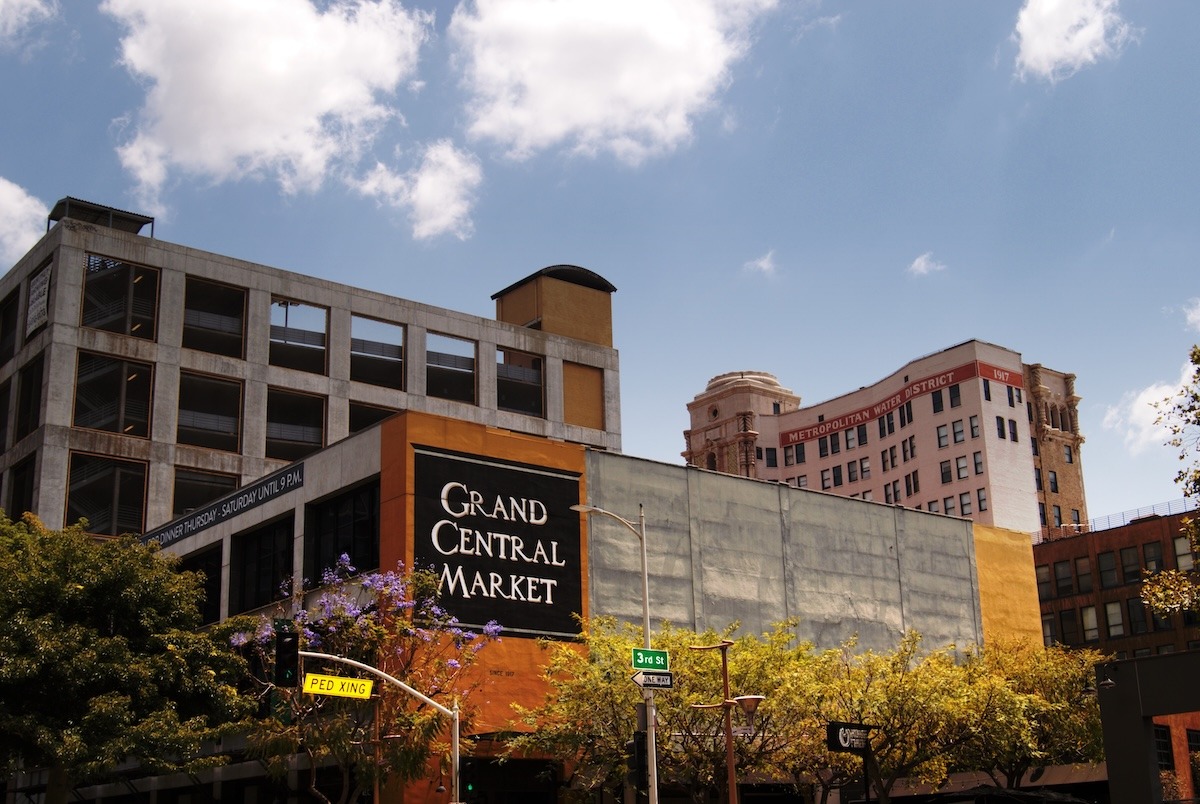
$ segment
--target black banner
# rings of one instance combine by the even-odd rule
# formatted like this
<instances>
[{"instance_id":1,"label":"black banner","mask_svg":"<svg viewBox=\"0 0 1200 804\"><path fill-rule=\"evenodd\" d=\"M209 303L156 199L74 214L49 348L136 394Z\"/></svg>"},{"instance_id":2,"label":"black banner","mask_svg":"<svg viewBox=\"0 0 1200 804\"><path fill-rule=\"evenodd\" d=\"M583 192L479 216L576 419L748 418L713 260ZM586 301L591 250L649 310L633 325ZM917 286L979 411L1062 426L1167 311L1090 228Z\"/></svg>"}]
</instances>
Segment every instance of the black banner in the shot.
<instances>
[{"instance_id":1,"label":"black banner","mask_svg":"<svg viewBox=\"0 0 1200 804\"><path fill-rule=\"evenodd\" d=\"M866 755L870 750L869 731L875 727L861 724L838 722L830 722L827 726L827 749L834 752L845 752Z\"/></svg>"},{"instance_id":2,"label":"black banner","mask_svg":"<svg viewBox=\"0 0 1200 804\"><path fill-rule=\"evenodd\" d=\"M432 568L440 575L442 604L466 626L478 628L495 619L509 636L577 636L581 628L575 616L582 611L582 574L579 515L569 507L579 502L579 477L576 473L506 462L487 457L447 452L415 445L414 567Z\"/></svg>"}]
</instances>

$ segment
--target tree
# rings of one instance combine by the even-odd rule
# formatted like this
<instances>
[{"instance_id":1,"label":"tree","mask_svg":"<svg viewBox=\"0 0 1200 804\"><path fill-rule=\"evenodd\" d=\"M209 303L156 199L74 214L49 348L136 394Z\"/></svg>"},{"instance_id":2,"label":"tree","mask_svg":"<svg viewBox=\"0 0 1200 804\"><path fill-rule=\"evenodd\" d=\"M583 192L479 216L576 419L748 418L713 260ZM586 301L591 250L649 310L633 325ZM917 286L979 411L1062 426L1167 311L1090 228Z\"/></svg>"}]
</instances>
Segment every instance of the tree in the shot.
<instances>
[{"instance_id":1,"label":"tree","mask_svg":"<svg viewBox=\"0 0 1200 804\"><path fill-rule=\"evenodd\" d=\"M1200 346L1193 346L1190 355L1192 370L1190 380L1172 397L1168 397L1156 405L1159 412L1157 422L1166 426L1171 435L1166 444L1178 448L1180 460L1183 464L1176 477L1186 498L1200 501L1200 404ZM1182 611L1200 611L1200 571L1193 564L1192 568L1163 570L1146 579L1142 587L1142 600L1159 614L1168 615ZM1190 518L1184 520L1182 532L1189 540L1193 554L1200 553L1200 519Z\"/></svg>"},{"instance_id":2,"label":"tree","mask_svg":"<svg viewBox=\"0 0 1200 804\"><path fill-rule=\"evenodd\" d=\"M301 650L335 655L374 666L451 709L458 702L462 730L470 723L468 670L481 649L499 637L500 627L493 621L481 633L465 629L437 602L438 577L432 570L396 571L358 575L344 554L337 566L324 572L319 590L295 596L291 609L256 618L242 617L229 620L221 628L234 646L251 658L256 671L250 681L268 712L247 731L250 752L263 761L272 778L285 778L292 756L303 753L308 759L307 790L321 802L345 804L379 783L412 781L423 776L432 757L449 754L447 721L438 711L391 684L376 683L377 699L370 701L305 693L302 688L280 688L272 684L276 620L282 618L299 630ZM305 670L340 676L365 675L349 665L309 659ZM324 765L338 769L340 785L333 796L318 783L317 770ZM311 597L309 608L300 608L306 597Z\"/></svg>"},{"instance_id":3,"label":"tree","mask_svg":"<svg viewBox=\"0 0 1200 804\"><path fill-rule=\"evenodd\" d=\"M241 697L234 685L242 663L225 646L199 631L202 588L195 573L178 573L176 560L130 537L97 542L78 525L59 531L47 530L31 513L14 523L0 512L0 679L0 751L8 773L20 768L49 768L46 804L62 804L75 784L109 778L120 764L135 760L147 772L192 771L224 761L222 757L202 755L201 746L241 721L252 703Z\"/></svg>"},{"instance_id":4,"label":"tree","mask_svg":"<svg viewBox=\"0 0 1200 804\"><path fill-rule=\"evenodd\" d=\"M982 669L984 682L998 686L993 716L980 725L976 738L956 752L956 764L960 770L980 770L986 772L998 787L1018 788L1026 774L1033 768L1051 765L1100 762L1104 759L1101 720L1094 688L1094 666L1105 658L1094 650L1069 650L1060 646L1047 647L1026 641L1003 640L992 642L968 656L968 665Z\"/></svg>"}]
</instances>

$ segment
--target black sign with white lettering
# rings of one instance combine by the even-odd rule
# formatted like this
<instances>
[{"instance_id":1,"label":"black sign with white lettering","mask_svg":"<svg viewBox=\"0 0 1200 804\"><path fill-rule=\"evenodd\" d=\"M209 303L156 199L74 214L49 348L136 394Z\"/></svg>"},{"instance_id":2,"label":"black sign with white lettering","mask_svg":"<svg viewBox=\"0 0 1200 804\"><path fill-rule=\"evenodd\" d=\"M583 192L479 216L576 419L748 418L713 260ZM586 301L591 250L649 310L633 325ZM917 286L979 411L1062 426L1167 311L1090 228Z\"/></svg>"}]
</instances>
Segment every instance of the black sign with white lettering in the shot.
<instances>
[{"instance_id":1,"label":"black sign with white lettering","mask_svg":"<svg viewBox=\"0 0 1200 804\"><path fill-rule=\"evenodd\" d=\"M830 722L827 726L827 749L834 752L845 752L865 755L870 750L869 731L875 727L861 724L838 722Z\"/></svg>"},{"instance_id":2,"label":"black sign with white lettering","mask_svg":"<svg viewBox=\"0 0 1200 804\"><path fill-rule=\"evenodd\" d=\"M569 508L580 501L578 474L502 461L493 458L452 453L415 445L414 564L416 568L433 568L441 578L442 604L465 625L476 629L493 620L499 623L507 636L576 636L581 631L576 615L582 611L582 577L579 515Z\"/></svg>"},{"instance_id":3,"label":"black sign with white lettering","mask_svg":"<svg viewBox=\"0 0 1200 804\"><path fill-rule=\"evenodd\" d=\"M142 543L157 541L161 547L165 547L181 539L199 532L224 520L259 506L280 495L304 486L304 463L298 463L263 478L161 527L146 533L142 537Z\"/></svg>"}]
</instances>

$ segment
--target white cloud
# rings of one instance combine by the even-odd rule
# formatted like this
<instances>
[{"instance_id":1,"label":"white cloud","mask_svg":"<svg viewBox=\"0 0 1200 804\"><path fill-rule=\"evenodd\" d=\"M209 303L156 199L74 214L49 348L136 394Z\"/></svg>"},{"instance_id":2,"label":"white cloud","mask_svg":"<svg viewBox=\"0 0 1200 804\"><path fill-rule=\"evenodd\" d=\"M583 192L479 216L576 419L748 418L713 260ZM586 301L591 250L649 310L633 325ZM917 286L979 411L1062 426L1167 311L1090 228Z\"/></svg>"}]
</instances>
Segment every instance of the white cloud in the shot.
<instances>
[{"instance_id":1,"label":"white cloud","mask_svg":"<svg viewBox=\"0 0 1200 804\"><path fill-rule=\"evenodd\" d=\"M58 11L56 0L0 0L0 45L15 39L29 28L55 16Z\"/></svg>"},{"instance_id":2,"label":"white cloud","mask_svg":"<svg viewBox=\"0 0 1200 804\"><path fill-rule=\"evenodd\" d=\"M1162 405L1165 400L1171 400L1190 382L1194 368L1189 362L1183 364L1179 380L1174 383L1157 383L1140 390L1128 391L1118 404L1107 409L1103 421L1103 426L1118 433L1129 452L1135 455L1148 449L1162 447L1171 436L1165 425L1156 423L1159 413L1155 405Z\"/></svg>"},{"instance_id":3,"label":"white cloud","mask_svg":"<svg viewBox=\"0 0 1200 804\"><path fill-rule=\"evenodd\" d=\"M148 91L131 139L118 149L123 166L136 178L145 206L157 209L159 193L175 171L219 182L250 176L275 178L286 193L316 189L334 168L349 169L377 135L380 126L397 114L383 98L414 77L419 49L432 22L429 14L404 9L397 0L346 0L317 9L309 0L257 0L251 3L180 0L105 0L101 8L127 27L121 43L121 59L127 70L144 80Z\"/></svg>"},{"instance_id":4,"label":"white cloud","mask_svg":"<svg viewBox=\"0 0 1200 804\"><path fill-rule=\"evenodd\" d=\"M543 149L562 147L590 156L605 152L630 165L671 150L690 139L694 119L713 106L730 79L730 68L747 52L753 21L777 4L775 0L479 0L458 6L448 27L464 71L464 83L471 95L468 110L470 136L498 143L513 158L524 159Z\"/></svg>"},{"instance_id":5,"label":"white cloud","mask_svg":"<svg viewBox=\"0 0 1200 804\"><path fill-rule=\"evenodd\" d=\"M932 252L925 252L916 258L907 269L908 274L915 276L923 276L946 269L946 265L933 259Z\"/></svg>"},{"instance_id":6,"label":"white cloud","mask_svg":"<svg viewBox=\"0 0 1200 804\"><path fill-rule=\"evenodd\" d=\"M743 270L759 273L766 275L773 275L776 271L776 267L774 259L774 249L753 260L748 261L743 264Z\"/></svg>"},{"instance_id":7,"label":"white cloud","mask_svg":"<svg viewBox=\"0 0 1200 804\"><path fill-rule=\"evenodd\" d=\"M1200 333L1200 298L1191 298L1184 304L1184 311L1187 327Z\"/></svg>"},{"instance_id":8,"label":"white cloud","mask_svg":"<svg viewBox=\"0 0 1200 804\"><path fill-rule=\"evenodd\" d=\"M420 166L405 174L398 174L381 164L355 185L359 192L394 207L407 209L413 226L413 236L418 239L427 239L448 233L460 239L467 239L473 232L471 214L477 190L482 181L482 168L477 158L468 152L456 149L449 140L440 140L426 147Z\"/></svg>"},{"instance_id":9,"label":"white cloud","mask_svg":"<svg viewBox=\"0 0 1200 804\"><path fill-rule=\"evenodd\" d=\"M46 221L49 210L44 204L15 183L0 177L0 263L6 268L12 265L30 249L46 231Z\"/></svg>"},{"instance_id":10,"label":"white cloud","mask_svg":"<svg viewBox=\"0 0 1200 804\"><path fill-rule=\"evenodd\" d=\"M1137 39L1137 31L1118 13L1118 0L1027 0L1018 17L1014 37L1020 45L1015 68L1022 81L1029 77L1044 79L1052 83L1069 77L1081 69L1103 59L1116 57L1126 44Z\"/></svg>"}]
</instances>

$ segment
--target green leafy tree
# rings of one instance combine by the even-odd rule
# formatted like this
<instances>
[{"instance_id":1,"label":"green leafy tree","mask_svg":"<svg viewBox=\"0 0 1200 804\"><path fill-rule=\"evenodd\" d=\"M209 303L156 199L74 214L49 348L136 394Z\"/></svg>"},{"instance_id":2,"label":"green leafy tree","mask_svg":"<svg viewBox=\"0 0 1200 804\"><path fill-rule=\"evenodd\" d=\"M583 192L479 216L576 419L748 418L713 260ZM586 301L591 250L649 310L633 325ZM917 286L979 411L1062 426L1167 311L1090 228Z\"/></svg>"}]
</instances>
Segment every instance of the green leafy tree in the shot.
<instances>
[{"instance_id":1,"label":"green leafy tree","mask_svg":"<svg viewBox=\"0 0 1200 804\"><path fill-rule=\"evenodd\" d=\"M912 778L938 786L949 776L951 754L973 739L979 724L994 716L997 704L996 686L984 682L981 671L958 662L953 646L922 654L920 636L912 631L904 636L896 650L884 654L872 651L856 654L844 649L838 671L830 681L833 719L872 725L870 754L867 761L873 789L880 804L889 804L895 783L902 778Z\"/></svg>"},{"instance_id":2,"label":"green leafy tree","mask_svg":"<svg viewBox=\"0 0 1200 804\"><path fill-rule=\"evenodd\" d=\"M1095 665L1105 658L1094 650L1068 650L1060 646L1047 647L1026 641L1000 640L973 652L967 663L983 671L979 683L995 685L995 705L988 721L980 723L976 738L960 748L955 757L959 770L985 770L997 786L1017 789L1028 772L1037 767L1103 761L1103 738L1099 709L1093 686Z\"/></svg>"},{"instance_id":3,"label":"green leafy tree","mask_svg":"<svg viewBox=\"0 0 1200 804\"><path fill-rule=\"evenodd\" d=\"M22 522L12 522L0 512L0 669L0 751L6 770L48 768L49 776L46 804L64 804L69 790L80 783L107 779L123 763L136 762L148 772L192 771L224 761L222 757L204 755L201 744L236 726L252 705L234 687L242 661L205 633L197 632L202 588L196 574L178 572L174 559L129 537L97 542L78 525L61 531L48 530L29 513Z\"/></svg>"},{"instance_id":4,"label":"green leafy tree","mask_svg":"<svg viewBox=\"0 0 1200 804\"><path fill-rule=\"evenodd\" d=\"M1190 355L1192 370L1190 379L1175 395L1164 400L1156 406L1159 412L1158 423L1165 425L1171 435L1166 444L1178 448L1180 460L1183 464L1176 477L1185 497L1200 502L1200 346L1193 346ZM1168 615L1182 611L1200 611L1200 571L1194 566L1187 569L1167 569L1147 578L1142 587L1142 600L1159 614ZM1192 518L1184 519L1183 534L1189 539L1193 554L1200 553L1200 519Z\"/></svg>"},{"instance_id":5,"label":"green leafy tree","mask_svg":"<svg viewBox=\"0 0 1200 804\"><path fill-rule=\"evenodd\" d=\"M358 576L345 555L336 566L324 572L319 589L296 598L291 610L257 618L243 617L227 621L222 629L259 671L250 681L271 715L259 719L246 734L251 753L262 760L272 778L286 779L290 758L299 753L308 756L307 792L329 804L353 801L376 784L410 782L425 775L433 757L448 757L450 736L446 716L405 691L376 679L376 695L370 701L306 693L301 688L277 688L273 683L275 620L284 618L299 632L301 649L351 659L377 668L449 708L460 707L460 730L465 732L471 719L469 670L482 647L499 638L500 626L490 622L480 633L466 629L438 603L438 575L428 570L370 573ZM321 659L305 660L305 671L327 675L375 678L353 666ZM340 783L335 792L318 785L317 770L324 765L338 768Z\"/></svg>"},{"instance_id":6,"label":"green leafy tree","mask_svg":"<svg viewBox=\"0 0 1200 804\"><path fill-rule=\"evenodd\" d=\"M625 774L625 745L637 727L637 707L643 693L631 680L630 651L643 645L641 628L603 616L586 622L579 643L543 642L548 654L543 673L550 689L542 706L517 710L515 726L519 733L508 745L508 755L533 754L553 757L563 762L571 778L567 795L582 801L603 790L619 798ZM706 801L715 789L723 794L727 787L723 716L719 710L695 709L694 704L720 703L723 689L718 652L693 651L690 647L716 644L734 634L736 623L724 632L698 633L665 625L652 637L653 648L668 651L674 680L672 689L656 691L658 775L660 786L681 789L695 801ZM786 624L766 636L738 638L728 650L731 695L759 694L767 697L750 725L739 709L733 713L738 727L749 725L750 733L735 739L737 773L774 773L773 757L782 753L788 738L779 721L788 719L770 703L795 638Z\"/></svg>"}]
</instances>

